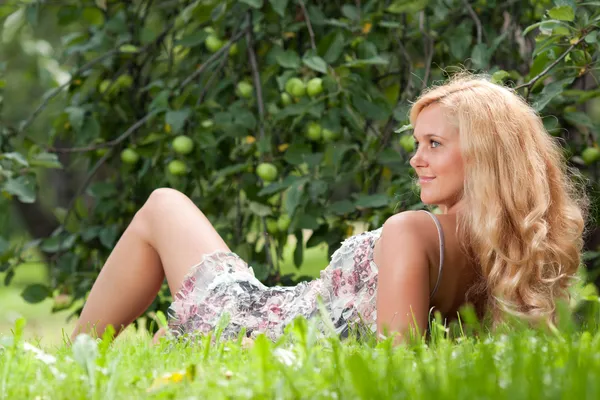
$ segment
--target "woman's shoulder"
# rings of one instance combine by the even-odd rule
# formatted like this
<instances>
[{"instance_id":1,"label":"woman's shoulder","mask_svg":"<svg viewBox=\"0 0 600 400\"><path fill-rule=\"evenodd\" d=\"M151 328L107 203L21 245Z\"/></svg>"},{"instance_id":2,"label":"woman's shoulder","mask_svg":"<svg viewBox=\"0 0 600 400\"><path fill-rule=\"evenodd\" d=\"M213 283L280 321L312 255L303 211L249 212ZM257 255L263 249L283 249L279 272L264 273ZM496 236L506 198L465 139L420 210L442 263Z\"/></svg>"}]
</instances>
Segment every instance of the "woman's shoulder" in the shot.
<instances>
[{"instance_id":1,"label":"woman's shoulder","mask_svg":"<svg viewBox=\"0 0 600 400\"><path fill-rule=\"evenodd\" d=\"M432 220L432 216L442 224L447 220L453 219L454 215L437 215L427 212L422 212L425 210L407 210L394 215L388 218L384 223L382 227L384 229L388 228L388 230L395 229L414 230L416 235L422 232L428 231L427 227L432 227L434 231L438 231Z\"/></svg>"},{"instance_id":2,"label":"woman's shoulder","mask_svg":"<svg viewBox=\"0 0 600 400\"><path fill-rule=\"evenodd\" d=\"M445 236L452 233L452 229L456 216L451 214L447 215L443 214L439 215L428 213L421 210L407 210L389 217L384 223L382 227L382 233L391 237L410 237L413 244L418 242L420 250L425 250L431 259L435 260L439 259L440 235ZM395 241L389 242L387 243L393 243L400 251L403 246ZM435 221L439 222L440 232Z\"/></svg>"}]
</instances>

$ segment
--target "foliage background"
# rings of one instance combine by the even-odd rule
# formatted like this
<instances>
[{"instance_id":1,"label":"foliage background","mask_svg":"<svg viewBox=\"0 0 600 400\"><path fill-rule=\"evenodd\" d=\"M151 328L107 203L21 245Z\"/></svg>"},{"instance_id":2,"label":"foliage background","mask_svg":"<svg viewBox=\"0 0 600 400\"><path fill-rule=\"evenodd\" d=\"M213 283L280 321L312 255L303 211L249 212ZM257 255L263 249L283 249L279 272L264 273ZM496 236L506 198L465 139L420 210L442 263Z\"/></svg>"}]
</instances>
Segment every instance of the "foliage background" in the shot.
<instances>
[{"instance_id":1,"label":"foliage background","mask_svg":"<svg viewBox=\"0 0 600 400\"><path fill-rule=\"evenodd\" d=\"M422 207L408 162L411 144L403 140L409 105L423 88L462 68L492 74L494 80L517 88L542 115L549 133L561 140L568 163L590 179L588 187L593 203L586 245L584 276L590 281L599 280L600 234L597 227L599 163L581 155L598 148L600 125L599 59L600 55L600 1L393 0L351 1L286 0L64 1L5 1L0 5L0 19L3 25L0 52L0 142L1 202L0 270L8 286L25 261L41 261L48 269L48 281L25 286L22 296L31 303L53 298L53 310L71 309L76 315L105 259L134 214L156 187L173 187L187 194L212 222L231 248L252 265L258 277L269 285L290 284L314 277L324 265L305 255L319 245L326 245L330 255L344 238L356 232L356 221L366 224L361 229L376 229L393 213ZM323 93L284 101L285 84L291 78L323 78ZM255 173L261 162L273 163L279 171L275 183L263 182ZM174 151L171 141L180 134L192 138L194 150L185 156ZM314 122L336 134L332 140L310 140L306 130ZM148 311L165 310L171 298L166 286ZM120 155L124 149L133 149L141 158L133 165L122 162ZM174 159L185 163L186 174L174 176L167 167ZM215 52L206 47L206 39L216 35L224 46ZM241 81L253 85L252 96L246 97L236 88ZM290 216L291 222L284 230L274 222Z\"/></svg>"}]
</instances>

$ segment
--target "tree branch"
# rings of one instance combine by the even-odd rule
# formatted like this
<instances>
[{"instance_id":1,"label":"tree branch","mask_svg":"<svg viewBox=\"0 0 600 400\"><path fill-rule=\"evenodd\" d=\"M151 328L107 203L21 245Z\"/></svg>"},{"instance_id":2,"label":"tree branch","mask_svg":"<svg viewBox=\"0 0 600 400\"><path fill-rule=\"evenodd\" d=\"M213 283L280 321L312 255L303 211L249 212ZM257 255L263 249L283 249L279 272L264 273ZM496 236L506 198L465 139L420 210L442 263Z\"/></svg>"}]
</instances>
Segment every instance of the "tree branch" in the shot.
<instances>
[{"instance_id":1,"label":"tree branch","mask_svg":"<svg viewBox=\"0 0 600 400\"><path fill-rule=\"evenodd\" d=\"M514 90L516 90L527 87L529 89L540 79L556 66L561 61L578 45L585 40L586 35L582 34L581 38L576 41L569 46L564 53L559 56L556 60L549 65L541 72L533 78L529 82L521 84L515 87Z\"/></svg>"},{"instance_id":2,"label":"tree branch","mask_svg":"<svg viewBox=\"0 0 600 400\"><path fill-rule=\"evenodd\" d=\"M262 90L258 65L254 48L252 29L251 13L247 13L248 29L245 31L248 50L248 56L252 72L256 96L259 116L259 134L260 140L265 140L264 121L264 104L262 94ZM271 242L270 237L266 229L266 217L261 218L264 227L263 234L265 241L266 258L270 271L274 269L274 263L271 256ZM263 154L261 151L260 156L261 162L263 159Z\"/></svg>"},{"instance_id":3,"label":"tree branch","mask_svg":"<svg viewBox=\"0 0 600 400\"><path fill-rule=\"evenodd\" d=\"M425 45L426 56L425 71L422 86L423 91L427 86L428 82L431 68L431 64L433 57L434 48L434 43L432 38L426 30L425 23L426 16L423 10L419 14L419 31L423 34Z\"/></svg>"},{"instance_id":4,"label":"tree branch","mask_svg":"<svg viewBox=\"0 0 600 400\"><path fill-rule=\"evenodd\" d=\"M477 43L480 44L482 43L482 25L480 20L475 12L469 2L469 0L463 0L463 3L467 9L468 12L475 23L477 31Z\"/></svg>"},{"instance_id":5,"label":"tree branch","mask_svg":"<svg viewBox=\"0 0 600 400\"><path fill-rule=\"evenodd\" d=\"M202 103L204 99L216 76L218 75L225 65L229 57L229 52L224 52L220 62L216 69L213 72L202 89L202 90L197 100L196 105L197 106ZM237 30L234 30L233 36L237 35Z\"/></svg>"},{"instance_id":6,"label":"tree branch","mask_svg":"<svg viewBox=\"0 0 600 400\"><path fill-rule=\"evenodd\" d=\"M18 134L20 134L26 130L29 127L33 121L46 107L52 98L59 94L64 88L70 85L75 78L98 63L113 55L120 53L118 49L114 49L106 53L89 62L72 74L70 79L66 82L58 87L54 89L47 95L45 97L43 101L30 116L24 123L22 123L18 130Z\"/></svg>"},{"instance_id":7,"label":"tree branch","mask_svg":"<svg viewBox=\"0 0 600 400\"><path fill-rule=\"evenodd\" d=\"M155 115L159 111L152 111L139 120L130 127L122 134L116 138L108 142L87 146L81 147L65 148L61 148L47 147L46 151L50 152L61 153L88 152L103 148L111 148L116 146L125 140L130 136L149 119Z\"/></svg>"},{"instance_id":8,"label":"tree branch","mask_svg":"<svg viewBox=\"0 0 600 400\"><path fill-rule=\"evenodd\" d=\"M66 87L71 84L74 79L84 72L91 68L95 65L116 54L122 53L117 49L113 49L89 62L74 72L69 80L65 83L54 89L45 97L43 101L30 116L19 128L17 134L23 133L31 124L34 120L47 106L51 99L55 97ZM172 22L152 43L150 43L138 50L136 54L140 54L156 44L161 42L174 25Z\"/></svg>"},{"instance_id":9,"label":"tree branch","mask_svg":"<svg viewBox=\"0 0 600 400\"><path fill-rule=\"evenodd\" d=\"M195 71L189 76L179 85L178 90L180 90L189 84L193 80L197 77L204 72L204 71L209 65L220 57L223 53L228 51L232 44L236 42L242 38L249 28L247 27L232 37L229 42L222 47L216 52L212 55Z\"/></svg>"},{"instance_id":10,"label":"tree branch","mask_svg":"<svg viewBox=\"0 0 600 400\"><path fill-rule=\"evenodd\" d=\"M309 17L303 0L298 0L303 12L305 21L309 32L310 40L312 49L315 50L317 49L315 42L315 37L311 22Z\"/></svg>"},{"instance_id":11,"label":"tree branch","mask_svg":"<svg viewBox=\"0 0 600 400\"><path fill-rule=\"evenodd\" d=\"M256 96L259 116L259 134L260 139L264 139L265 134L264 129L264 104L262 94L262 89L257 61L255 51L253 47L254 43L253 44L252 30L248 29L246 32L246 39L248 47L248 56L252 72Z\"/></svg>"}]
</instances>

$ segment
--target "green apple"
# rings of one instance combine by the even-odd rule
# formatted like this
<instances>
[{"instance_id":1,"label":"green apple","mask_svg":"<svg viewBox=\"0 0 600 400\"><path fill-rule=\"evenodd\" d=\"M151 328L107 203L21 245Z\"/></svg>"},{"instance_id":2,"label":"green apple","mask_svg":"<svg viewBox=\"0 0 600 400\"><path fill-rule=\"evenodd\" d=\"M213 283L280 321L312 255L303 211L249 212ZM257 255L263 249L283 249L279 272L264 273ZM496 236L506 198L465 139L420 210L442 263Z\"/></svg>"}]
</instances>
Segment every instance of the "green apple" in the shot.
<instances>
[{"instance_id":1,"label":"green apple","mask_svg":"<svg viewBox=\"0 0 600 400\"><path fill-rule=\"evenodd\" d=\"M584 161L587 165L590 165L600 160L600 149L596 147L586 147L581 154L581 156Z\"/></svg>"},{"instance_id":2,"label":"green apple","mask_svg":"<svg viewBox=\"0 0 600 400\"><path fill-rule=\"evenodd\" d=\"M187 166L183 161L179 160L172 160L168 165L168 171L173 175L179 176L180 175L185 175L187 172Z\"/></svg>"},{"instance_id":3,"label":"green apple","mask_svg":"<svg viewBox=\"0 0 600 400\"><path fill-rule=\"evenodd\" d=\"M237 43L233 43L229 48L229 55L234 56L238 54L238 47Z\"/></svg>"},{"instance_id":4,"label":"green apple","mask_svg":"<svg viewBox=\"0 0 600 400\"><path fill-rule=\"evenodd\" d=\"M320 140L321 138L322 133L322 129L320 125L315 122L313 122L308 125L306 134L309 140L316 141Z\"/></svg>"},{"instance_id":5,"label":"green apple","mask_svg":"<svg viewBox=\"0 0 600 400\"><path fill-rule=\"evenodd\" d=\"M325 128L323 129L322 130L322 136L324 141L329 142L333 141L338 138L338 134L337 133Z\"/></svg>"},{"instance_id":6,"label":"green apple","mask_svg":"<svg viewBox=\"0 0 600 400\"><path fill-rule=\"evenodd\" d=\"M414 139L412 135L406 134L408 135L403 135L400 139L400 143L401 145L407 153L412 153L415 149L415 143Z\"/></svg>"},{"instance_id":7,"label":"green apple","mask_svg":"<svg viewBox=\"0 0 600 400\"><path fill-rule=\"evenodd\" d=\"M257 175L263 180L263 181L268 182L274 181L277 177L278 173L276 166L271 163L263 163L259 164L256 170Z\"/></svg>"},{"instance_id":8,"label":"green apple","mask_svg":"<svg viewBox=\"0 0 600 400\"><path fill-rule=\"evenodd\" d=\"M288 215L284 214L282 215L281 215L277 221L277 227L280 232L287 232L291 222L291 218Z\"/></svg>"},{"instance_id":9,"label":"green apple","mask_svg":"<svg viewBox=\"0 0 600 400\"><path fill-rule=\"evenodd\" d=\"M137 163L139 159L139 157L138 153L134 150L130 148L126 148L128 149L124 149L121 153L121 159L124 163L133 165Z\"/></svg>"},{"instance_id":10,"label":"green apple","mask_svg":"<svg viewBox=\"0 0 600 400\"><path fill-rule=\"evenodd\" d=\"M208 50L214 53L215 52L219 50L223 45L223 43L216 35L212 34L205 39L205 45Z\"/></svg>"},{"instance_id":11,"label":"green apple","mask_svg":"<svg viewBox=\"0 0 600 400\"><path fill-rule=\"evenodd\" d=\"M186 155L192 152L194 147L194 141L189 137L184 135L180 135L175 138L172 142L172 146L175 152L179 154Z\"/></svg>"},{"instance_id":12,"label":"green apple","mask_svg":"<svg viewBox=\"0 0 600 400\"><path fill-rule=\"evenodd\" d=\"M300 78L294 77L295 78L290 78L286 83L285 88L288 93L297 98L302 97L306 94L306 87L304 83Z\"/></svg>"},{"instance_id":13,"label":"green apple","mask_svg":"<svg viewBox=\"0 0 600 400\"><path fill-rule=\"evenodd\" d=\"M272 235L273 235L277 234L278 230L278 225L277 221L271 218L268 218L266 221L267 232Z\"/></svg>"},{"instance_id":14,"label":"green apple","mask_svg":"<svg viewBox=\"0 0 600 400\"><path fill-rule=\"evenodd\" d=\"M107 79L106 79L102 81L99 86L99 92L102 94L104 94L107 90L109 87L111 83L111 81Z\"/></svg>"},{"instance_id":15,"label":"green apple","mask_svg":"<svg viewBox=\"0 0 600 400\"><path fill-rule=\"evenodd\" d=\"M308 82L306 90L308 94L310 97L314 97L318 95L323 92L323 88L322 79L320 78L313 78Z\"/></svg>"},{"instance_id":16,"label":"green apple","mask_svg":"<svg viewBox=\"0 0 600 400\"><path fill-rule=\"evenodd\" d=\"M251 98L253 94L253 86L247 82L243 81L242 81L237 84L236 91L237 95L244 98Z\"/></svg>"},{"instance_id":17,"label":"green apple","mask_svg":"<svg viewBox=\"0 0 600 400\"><path fill-rule=\"evenodd\" d=\"M201 122L201 126L204 128L209 128L213 126L214 124L214 122L210 119L208 119Z\"/></svg>"},{"instance_id":18,"label":"green apple","mask_svg":"<svg viewBox=\"0 0 600 400\"><path fill-rule=\"evenodd\" d=\"M120 89L126 89L131 87L133 83L133 79L131 75L127 74L122 74L124 75L119 76L116 81L115 84Z\"/></svg>"},{"instance_id":19,"label":"green apple","mask_svg":"<svg viewBox=\"0 0 600 400\"><path fill-rule=\"evenodd\" d=\"M284 106L286 106L292 103L292 99L290 95L288 93L282 92L280 98L281 96L281 101Z\"/></svg>"}]
</instances>

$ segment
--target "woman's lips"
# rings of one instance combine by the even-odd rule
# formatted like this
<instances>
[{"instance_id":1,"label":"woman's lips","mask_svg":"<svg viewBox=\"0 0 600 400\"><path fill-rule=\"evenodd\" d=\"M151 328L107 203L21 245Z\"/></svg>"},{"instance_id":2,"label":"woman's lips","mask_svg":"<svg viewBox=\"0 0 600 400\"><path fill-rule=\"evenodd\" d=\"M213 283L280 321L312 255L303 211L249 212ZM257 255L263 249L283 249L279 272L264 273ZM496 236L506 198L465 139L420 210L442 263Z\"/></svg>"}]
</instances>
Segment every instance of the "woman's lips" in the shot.
<instances>
[{"instance_id":1,"label":"woman's lips","mask_svg":"<svg viewBox=\"0 0 600 400\"><path fill-rule=\"evenodd\" d=\"M420 177L419 179L419 183L428 183L435 179L436 178L430 177Z\"/></svg>"}]
</instances>

